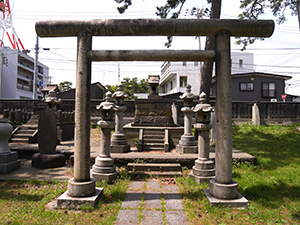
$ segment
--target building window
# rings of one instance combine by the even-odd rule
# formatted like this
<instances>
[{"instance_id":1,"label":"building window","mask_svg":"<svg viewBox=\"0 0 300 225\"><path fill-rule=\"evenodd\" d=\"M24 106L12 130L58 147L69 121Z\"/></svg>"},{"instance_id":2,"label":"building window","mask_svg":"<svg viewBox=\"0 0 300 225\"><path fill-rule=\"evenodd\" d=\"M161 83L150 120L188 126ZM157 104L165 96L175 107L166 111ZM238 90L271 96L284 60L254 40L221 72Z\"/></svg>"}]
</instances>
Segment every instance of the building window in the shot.
<instances>
[{"instance_id":1,"label":"building window","mask_svg":"<svg viewBox=\"0 0 300 225\"><path fill-rule=\"evenodd\" d=\"M252 82L242 82L239 84L240 90L241 91L254 91L254 83Z\"/></svg>"},{"instance_id":2,"label":"building window","mask_svg":"<svg viewBox=\"0 0 300 225\"><path fill-rule=\"evenodd\" d=\"M243 59L239 59L239 68L243 68Z\"/></svg>"},{"instance_id":3,"label":"building window","mask_svg":"<svg viewBox=\"0 0 300 225\"><path fill-rule=\"evenodd\" d=\"M262 83L262 97L267 97L272 98L276 97L276 84L274 83Z\"/></svg>"},{"instance_id":4,"label":"building window","mask_svg":"<svg viewBox=\"0 0 300 225\"><path fill-rule=\"evenodd\" d=\"M180 76L180 87L186 87L187 85L187 77L185 76Z\"/></svg>"},{"instance_id":5,"label":"building window","mask_svg":"<svg viewBox=\"0 0 300 225\"><path fill-rule=\"evenodd\" d=\"M184 61L182 65L184 66L187 66L187 63L185 62Z\"/></svg>"},{"instance_id":6,"label":"building window","mask_svg":"<svg viewBox=\"0 0 300 225\"><path fill-rule=\"evenodd\" d=\"M173 81L171 81L170 84L170 90L174 89L173 88Z\"/></svg>"},{"instance_id":7,"label":"building window","mask_svg":"<svg viewBox=\"0 0 300 225\"><path fill-rule=\"evenodd\" d=\"M198 62L196 60L194 63L194 66L198 66Z\"/></svg>"}]
</instances>

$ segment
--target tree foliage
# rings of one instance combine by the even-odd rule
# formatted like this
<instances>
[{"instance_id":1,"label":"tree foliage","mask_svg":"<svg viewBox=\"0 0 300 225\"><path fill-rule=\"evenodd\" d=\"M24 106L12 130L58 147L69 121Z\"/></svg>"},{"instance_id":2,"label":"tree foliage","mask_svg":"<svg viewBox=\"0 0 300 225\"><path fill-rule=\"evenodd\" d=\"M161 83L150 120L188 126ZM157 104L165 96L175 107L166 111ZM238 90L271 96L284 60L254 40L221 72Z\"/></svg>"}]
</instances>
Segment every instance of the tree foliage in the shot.
<instances>
[{"instance_id":1,"label":"tree foliage","mask_svg":"<svg viewBox=\"0 0 300 225\"><path fill-rule=\"evenodd\" d=\"M62 92L67 91L73 88L70 86L72 86L72 82L68 81L63 81L65 82L61 82L58 87L61 93Z\"/></svg>"},{"instance_id":2,"label":"tree foliage","mask_svg":"<svg viewBox=\"0 0 300 225\"><path fill-rule=\"evenodd\" d=\"M291 15L294 16L298 16L299 30L300 28L300 13L299 15L300 7L300 0L240 0L241 3L240 8L244 10L243 11L239 16L240 19L259 19L259 16L265 13L266 9L270 9L273 14L277 19L277 23L280 24L284 23L287 20L286 15L287 11L290 11ZM240 44L244 45L243 46L242 50L244 50L245 49L247 45L254 43L256 39L263 39L261 38L239 38L237 42L235 43Z\"/></svg>"},{"instance_id":3,"label":"tree foliage","mask_svg":"<svg viewBox=\"0 0 300 225\"><path fill-rule=\"evenodd\" d=\"M121 83L124 87L123 91L127 94L128 94L128 100L134 100L135 98L134 94L137 93L149 93L149 89L148 82L146 79L141 79L139 82L137 77L133 77L135 78L124 78L122 82L121 80ZM117 91L117 85L106 85L106 90L111 92L113 93Z\"/></svg>"}]
</instances>

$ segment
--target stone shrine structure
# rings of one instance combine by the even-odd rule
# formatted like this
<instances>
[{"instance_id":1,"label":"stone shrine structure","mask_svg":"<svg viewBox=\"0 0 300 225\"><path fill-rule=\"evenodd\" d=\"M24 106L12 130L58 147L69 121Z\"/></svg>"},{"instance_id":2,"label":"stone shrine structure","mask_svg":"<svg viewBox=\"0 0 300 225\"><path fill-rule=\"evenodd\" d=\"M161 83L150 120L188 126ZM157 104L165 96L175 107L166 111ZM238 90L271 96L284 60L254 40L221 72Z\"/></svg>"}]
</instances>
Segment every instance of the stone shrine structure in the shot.
<instances>
[{"instance_id":1,"label":"stone shrine structure","mask_svg":"<svg viewBox=\"0 0 300 225\"><path fill-rule=\"evenodd\" d=\"M176 147L176 151L179 153L197 153L198 148L197 147L197 143L195 139L195 137L192 133L193 116L194 112L192 111L193 101L195 98L194 94L191 93L191 85L188 84L186 87L186 91L182 96L181 94L180 99L183 99L184 103L184 107L180 110L184 113L184 133L179 141L179 143Z\"/></svg>"},{"instance_id":2,"label":"stone shrine structure","mask_svg":"<svg viewBox=\"0 0 300 225\"><path fill-rule=\"evenodd\" d=\"M123 85L119 84L117 88L117 92L116 92L111 96L116 99L116 104L118 107L115 113L115 123L116 123L115 127L115 131L113 135L112 134L111 145L111 153L122 153L129 152L130 150L130 146L125 138L125 135L123 127L124 123L124 112L125 112L127 108L124 103L124 99L128 97L128 95L123 92Z\"/></svg>"},{"instance_id":3,"label":"stone shrine structure","mask_svg":"<svg viewBox=\"0 0 300 225\"><path fill-rule=\"evenodd\" d=\"M110 102L112 95L110 91L106 93L105 101L98 105L96 109L100 110L100 114L101 120L96 124L100 126L102 134L100 145L100 152L99 156L95 159L95 163L92 168L91 172L91 176L97 180L104 180L111 184L115 180L119 173L115 171L114 161L110 155L111 151L110 147L111 141L111 131L115 124L113 121L114 113L116 111L120 108L113 103L114 102Z\"/></svg>"},{"instance_id":4,"label":"stone shrine structure","mask_svg":"<svg viewBox=\"0 0 300 225\"><path fill-rule=\"evenodd\" d=\"M175 126L174 122L173 122L171 106L172 106L172 101L168 99L164 99L158 95L157 90L159 83L159 76L155 75L148 75L148 81L150 88L150 93L147 99L135 99L135 112L133 126L164 126L166 127Z\"/></svg>"},{"instance_id":5,"label":"stone shrine structure","mask_svg":"<svg viewBox=\"0 0 300 225\"><path fill-rule=\"evenodd\" d=\"M4 118L0 120L0 173L8 173L18 168L20 168L20 160L18 159L18 155L16 151L11 151L8 145L8 142L13 130L12 124L8 123L8 119Z\"/></svg>"},{"instance_id":6,"label":"stone shrine structure","mask_svg":"<svg viewBox=\"0 0 300 225\"><path fill-rule=\"evenodd\" d=\"M40 114L38 124L38 131L37 140L39 148L40 153L37 153L32 156L32 167L42 169L50 168L61 167L65 165L66 157L62 154L56 153L56 148L58 141L57 129L58 131L57 124L57 116L55 111L57 104L61 104L61 99L57 98L54 91L50 92L50 96L43 99L43 102L47 104L47 109L44 109Z\"/></svg>"},{"instance_id":7,"label":"stone shrine structure","mask_svg":"<svg viewBox=\"0 0 300 225\"><path fill-rule=\"evenodd\" d=\"M195 166L190 174L198 184L205 182L209 182L210 180L215 178L215 174L214 161L209 158L210 148L209 130L210 130L212 126L210 122L211 113L216 109L210 105L206 103L206 94L202 92L199 99L200 103L193 108L193 112L197 113L196 120L196 124L194 124L195 131L198 131L198 151L199 157L195 162Z\"/></svg>"},{"instance_id":8,"label":"stone shrine structure","mask_svg":"<svg viewBox=\"0 0 300 225\"><path fill-rule=\"evenodd\" d=\"M249 202L238 193L238 184L232 180L232 106L230 40L231 36L240 37L270 37L274 30L274 20L234 20L224 19L205 20L183 19L166 19L160 20L146 19L130 20L122 20L59 21L44 21L36 23L36 31L39 37L77 37L77 58L76 81L75 133L74 178L69 180L68 189L68 195L72 199L64 200L78 204L89 203L94 206L101 193L95 187L95 179L90 178L90 130L90 90L92 61L209 61L215 61L216 65L217 84L216 103L216 155L215 160L216 174L215 179L210 181L209 190L203 190L212 205L217 205L221 204L233 207L246 207ZM208 36L215 37L216 50L137 50L133 51L123 50L92 50L92 36L143 36ZM82 197L89 196L89 200ZM144 121L140 120L136 124Z\"/></svg>"}]
</instances>

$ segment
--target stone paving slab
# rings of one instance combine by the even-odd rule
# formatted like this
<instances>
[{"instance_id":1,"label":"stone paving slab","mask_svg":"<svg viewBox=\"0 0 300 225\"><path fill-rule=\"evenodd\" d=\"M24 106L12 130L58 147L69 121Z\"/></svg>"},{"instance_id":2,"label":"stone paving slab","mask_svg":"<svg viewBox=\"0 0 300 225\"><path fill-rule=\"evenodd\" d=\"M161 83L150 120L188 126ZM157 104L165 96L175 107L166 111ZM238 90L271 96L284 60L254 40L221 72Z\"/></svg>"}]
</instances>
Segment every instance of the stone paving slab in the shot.
<instances>
[{"instance_id":1,"label":"stone paving slab","mask_svg":"<svg viewBox=\"0 0 300 225\"><path fill-rule=\"evenodd\" d=\"M143 210L142 213L143 217L142 218L141 224L144 225L162 225L164 224L163 217L163 213L162 211L148 210Z\"/></svg>"},{"instance_id":2,"label":"stone paving slab","mask_svg":"<svg viewBox=\"0 0 300 225\"><path fill-rule=\"evenodd\" d=\"M126 195L124 201L122 203L121 208L136 208L140 207L142 197L142 193L126 193Z\"/></svg>"},{"instance_id":3,"label":"stone paving slab","mask_svg":"<svg viewBox=\"0 0 300 225\"><path fill-rule=\"evenodd\" d=\"M167 211L165 212L167 224L174 225L187 225L189 224L187 218L185 211Z\"/></svg>"},{"instance_id":4,"label":"stone paving slab","mask_svg":"<svg viewBox=\"0 0 300 225\"><path fill-rule=\"evenodd\" d=\"M130 183L126 192L125 198L121 206L121 209L117 217L116 224L139 224L139 215L141 210L142 219L140 224L145 225L157 225L164 224L164 215L166 216L166 220L167 224L175 224L181 225L188 224L187 217L183 207L182 202L178 188L175 180L170 183L167 181L161 181L157 179L150 179L146 182L142 181L134 181ZM163 210L162 203L162 197L164 198L165 206L165 210ZM143 193L143 187L146 183L146 189ZM142 205L143 195L144 197L144 203L141 209Z\"/></svg>"},{"instance_id":5,"label":"stone paving slab","mask_svg":"<svg viewBox=\"0 0 300 225\"><path fill-rule=\"evenodd\" d=\"M184 210L182 203L182 201L179 193L167 193L169 194L164 194L165 204L166 209L169 210L173 210L175 209L180 210Z\"/></svg>"},{"instance_id":6,"label":"stone paving slab","mask_svg":"<svg viewBox=\"0 0 300 225\"><path fill-rule=\"evenodd\" d=\"M124 209L126 210L121 209L118 214L115 225L126 225L124 224L138 225L139 223L138 214L139 216L139 210L132 210Z\"/></svg>"},{"instance_id":7,"label":"stone paving slab","mask_svg":"<svg viewBox=\"0 0 300 225\"><path fill-rule=\"evenodd\" d=\"M146 209L159 209L157 208L161 209L162 205L161 204L161 193L145 193L145 197L144 206Z\"/></svg>"}]
</instances>

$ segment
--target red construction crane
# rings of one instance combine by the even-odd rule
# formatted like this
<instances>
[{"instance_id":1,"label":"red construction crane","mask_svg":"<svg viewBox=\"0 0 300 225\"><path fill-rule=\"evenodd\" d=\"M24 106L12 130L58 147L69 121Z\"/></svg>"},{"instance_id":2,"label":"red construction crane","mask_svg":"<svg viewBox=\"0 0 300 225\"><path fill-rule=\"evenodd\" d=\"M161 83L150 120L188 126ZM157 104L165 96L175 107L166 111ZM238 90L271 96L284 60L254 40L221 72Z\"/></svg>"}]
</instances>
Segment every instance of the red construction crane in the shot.
<instances>
[{"instance_id":1,"label":"red construction crane","mask_svg":"<svg viewBox=\"0 0 300 225\"><path fill-rule=\"evenodd\" d=\"M1 42L0 46L3 46L4 44L4 40L6 34L8 38L13 49L19 49L24 50L25 49L13 26L12 21L12 17L10 5L9 0L0 0L0 10L2 13L0 12L1 16L0 18L1 22L0 33Z\"/></svg>"}]
</instances>

